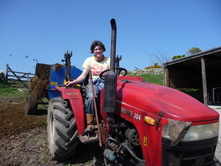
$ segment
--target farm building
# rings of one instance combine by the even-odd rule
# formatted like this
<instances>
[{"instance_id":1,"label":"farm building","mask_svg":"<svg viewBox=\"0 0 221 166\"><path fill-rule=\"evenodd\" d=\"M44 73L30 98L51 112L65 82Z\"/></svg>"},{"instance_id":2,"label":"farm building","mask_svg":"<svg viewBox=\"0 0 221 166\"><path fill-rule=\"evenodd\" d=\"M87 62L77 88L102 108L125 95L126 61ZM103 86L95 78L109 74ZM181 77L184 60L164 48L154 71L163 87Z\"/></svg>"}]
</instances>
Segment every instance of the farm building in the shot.
<instances>
[{"instance_id":1,"label":"farm building","mask_svg":"<svg viewBox=\"0 0 221 166\"><path fill-rule=\"evenodd\" d=\"M221 79L220 75L221 69L221 47L216 48L212 49L206 51L200 52L196 54L178 59L168 62L164 64L165 78L165 85L174 88L181 90L191 95L200 101L207 105L221 105Z\"/></svg>"}]
</instances>

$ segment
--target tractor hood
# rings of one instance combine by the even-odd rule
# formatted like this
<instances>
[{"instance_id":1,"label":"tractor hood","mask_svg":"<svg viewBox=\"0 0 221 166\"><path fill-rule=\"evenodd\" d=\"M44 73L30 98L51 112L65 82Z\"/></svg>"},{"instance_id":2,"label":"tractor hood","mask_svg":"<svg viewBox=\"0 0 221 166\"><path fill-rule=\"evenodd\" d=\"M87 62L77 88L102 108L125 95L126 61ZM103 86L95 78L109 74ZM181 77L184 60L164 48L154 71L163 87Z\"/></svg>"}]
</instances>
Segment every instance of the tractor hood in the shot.
<instances>
[{"instance_id":1,"label":"tractor hood","mask_svg":"<svg viewBox=\"0 0 221 166\"><path fill-rule=\"evenodd\" d=\"M162 112L166 118L170 118L176 120L196 122L199 121L218 120L219 114L213 110L198 101L194 98L186 94L174 89L163 86L153 84L140 81L127 80L118 80L117 86L119 102L132 107L133 108L144 111L148 114L157 114Z\"/></svg>"}]
</instances>

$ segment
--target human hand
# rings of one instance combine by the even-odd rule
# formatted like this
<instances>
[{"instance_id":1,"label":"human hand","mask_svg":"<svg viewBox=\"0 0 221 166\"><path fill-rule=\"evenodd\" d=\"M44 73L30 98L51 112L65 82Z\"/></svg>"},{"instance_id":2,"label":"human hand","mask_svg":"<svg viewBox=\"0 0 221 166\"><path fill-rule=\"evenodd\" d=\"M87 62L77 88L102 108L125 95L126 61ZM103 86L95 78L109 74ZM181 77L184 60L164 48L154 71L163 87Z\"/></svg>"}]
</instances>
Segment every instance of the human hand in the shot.
<instances>
[{"instance_id":1,"label":"human hand","mask_svg":"<svg viewBox=\"0 0 221 166\"><path fill-rule=\"evenodd\" d=\"M68 87L74 84L75 84L76 81L74 80L72 81L67 81L64 83L66 87Z\"/></svg>"}]
</instances>

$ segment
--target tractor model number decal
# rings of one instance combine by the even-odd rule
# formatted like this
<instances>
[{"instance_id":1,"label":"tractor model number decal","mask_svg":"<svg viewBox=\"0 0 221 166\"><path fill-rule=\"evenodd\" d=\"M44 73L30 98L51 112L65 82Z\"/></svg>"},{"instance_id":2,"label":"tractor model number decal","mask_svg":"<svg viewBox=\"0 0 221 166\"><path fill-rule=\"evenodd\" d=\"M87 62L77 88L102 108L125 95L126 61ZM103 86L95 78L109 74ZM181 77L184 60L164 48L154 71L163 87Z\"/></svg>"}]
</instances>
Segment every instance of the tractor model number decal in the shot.
<instances>
[{"instance_id":1,"label":"tractor model number decal","mask_svg":"<svg viewBox=\"0 0 221 166\"><path fill-rule=\"evenodd\" d=\"M133 118L136 120L141 120L141 115L137 113L134 113Z\"/></svg>"},{"instance_id":2,"label":"tractor model number decal","mask_svg":"<svg viewBox=\"0 0 221 166\"><path fill-rule=\"evenodd\" d=\"M121 108L121 113L125 114L132 118L136 120L139 120L140 122L141 118L141 114L132 112L132 111L127 110L123 108L122 110Z\"/></svg>"}]
</instances>

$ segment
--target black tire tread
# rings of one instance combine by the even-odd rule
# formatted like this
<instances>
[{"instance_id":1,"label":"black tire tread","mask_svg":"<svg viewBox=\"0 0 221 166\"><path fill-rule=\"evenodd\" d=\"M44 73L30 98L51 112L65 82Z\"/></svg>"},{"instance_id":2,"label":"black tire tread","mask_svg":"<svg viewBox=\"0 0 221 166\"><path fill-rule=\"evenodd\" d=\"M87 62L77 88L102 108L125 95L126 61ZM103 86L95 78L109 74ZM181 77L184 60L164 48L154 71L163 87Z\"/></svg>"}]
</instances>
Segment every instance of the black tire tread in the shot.
<instances>
[{"instance_id":1,"label":"black tire tread","mask_svg":"<svg viewBox=\"0 0 221 166\"><path fill-rule=\"evenodd\" d=\"M55 119L61 123L67 128L70 126L68 122L65 120L67 118L64 119L55 114L54 117L55 115Z\"/></svg>"},{"instance_id":2,"label":"black tire tread","mask_svg":"<svg viewBox=\"0 0 221 166\"><path fill-rule=\"evenodd\" d=\"M49 141L49 150L53 159L59 161L64 161L68 159L73 156L76 151L76 148L80 141L79 140L77 136L73 139L71 139L76 131L76 122L74 118L74 116L72 112L69 108L65 108L68 106L62 98L58 97L58 98L51 99L50 104L49 102L48 117L48 133L49 139L52 139L53 139L54 144L50 144L50 140ZM52 138L52 134L49 133L50 128L50 120L53 121L55 136ZM53 120L52 120L51 116L53 116Z\"/></svg>"},{"instance_id":3,"label":"black tire tread","mask_svg":"<svg viewBox=\"0 0 221 166\"><path fill-rule=\"evenodd\" d=\"M66 108L61 106L62 103L55 103L54 101L54 105L53 109L55 109L64 113L65 114L67 114L68 113L66 109Z\"/></svg>"}]
</instances>

